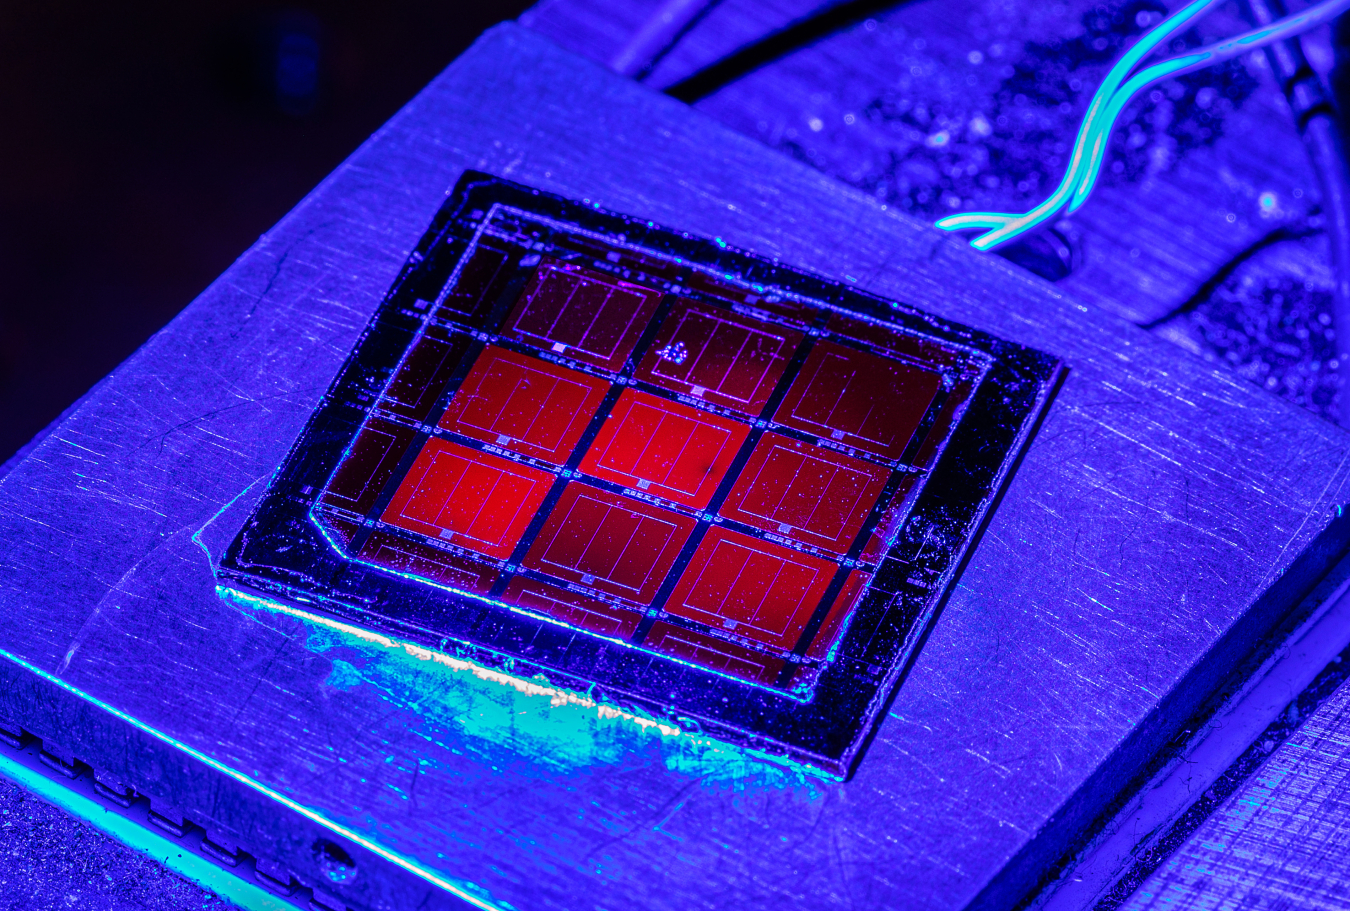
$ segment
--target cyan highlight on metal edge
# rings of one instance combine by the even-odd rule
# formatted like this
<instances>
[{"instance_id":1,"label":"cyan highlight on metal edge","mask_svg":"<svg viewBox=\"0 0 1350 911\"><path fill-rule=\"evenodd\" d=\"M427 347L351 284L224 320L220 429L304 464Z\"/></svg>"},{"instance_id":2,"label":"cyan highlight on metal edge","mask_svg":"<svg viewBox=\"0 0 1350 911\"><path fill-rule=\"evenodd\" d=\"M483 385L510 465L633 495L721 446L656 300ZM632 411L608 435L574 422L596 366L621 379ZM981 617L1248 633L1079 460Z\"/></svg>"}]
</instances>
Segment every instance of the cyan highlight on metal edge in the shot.
<instances>
[{"instance_id":1,"label":"cyan highlight on metal edge","mask_svg":"<svg viewBox=\"0 0 1350 911\"><path fill-rule=\"evenodd\" d=\"M50 804L81 820L133 850L146 855L219 897L248 911L299 911L303 908L329 908L327 902L302 906L245 878L246 869L228 869L202 850L200 838L171 839L137 818L132 812L97 797L87 774L79 774L75 779L62 781L46 770L35 756L36 744L19 748L0 744L0 774Z\"/></svg>"},{"instance_id":2,"label":"cyan highlight on metal edge","mask_svg":"<svg viewBox=\"0 0 1350 911\"><path fill-rule=\"evenodd\" d=\"M550 685L546 679L520 677L454 657L412 642L343 622L331 616L250 592L219 586L218 596L246 611L264 612L298 621L308 629L307 650L322 654L336 648L344 653L364 644L359 670L335 657L331 686L371 685L393 704L410 708L431 726L443 726L447 718L425 707L425 691L437 692L437 703L454 703L454 718L465 749L490 753L493 760L508 756L537 763L545 773L567 774L629 760L634 753L653 747L664 765L707 788L728 788L738 792L762 789L791 790L813 801L832 778L814 766L748 747L734 745L676 725L600 702L583 693Z\"/></svg>"},{"instance_id":3,"label":"cyan highlight on metal edge","mask_svg":"<svg viewBox=\"0 0 1350 911\"><path fill-rule=\"evenodd\" d=\"M105 701L97 698L54 675L1 648L0 656L44 681L93 706L257 793L280 804L335 834L356 844L429 884L441 889L483 911L512 911L511 906L485 897L476 886L451 879L381 845L372 839L328 818L319 811L309 808L252 777L163 732Z\"/></svg>"}]
</instances>

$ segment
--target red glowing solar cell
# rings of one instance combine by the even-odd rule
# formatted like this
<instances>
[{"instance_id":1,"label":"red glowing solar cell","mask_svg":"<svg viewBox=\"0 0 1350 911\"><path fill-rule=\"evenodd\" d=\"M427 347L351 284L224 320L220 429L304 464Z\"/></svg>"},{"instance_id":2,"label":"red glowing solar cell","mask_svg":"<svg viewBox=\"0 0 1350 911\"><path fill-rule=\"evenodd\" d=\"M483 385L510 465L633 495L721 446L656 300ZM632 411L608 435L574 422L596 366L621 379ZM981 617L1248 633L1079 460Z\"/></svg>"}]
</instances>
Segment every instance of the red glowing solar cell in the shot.
<instances>
[{"instance_id":1,"label":"red glowing solar cell","mask_svg":"<svg viewBox=\"0 0 1350 911\"><path fill-rule=\"evenodd\" d=\"M507 559L545 497L554 479L550 474L450 442L434 439L427 442L396 492L382 518L386 522L424 535L441 538L491 557Z\"/></svg>"},{"instance_id":2,"label":"red glowing solar cell","mask_svg":"<svg viewBox=\"0 0 1350 911\"><path fill-rule=\"evenodd\" d=\"M746 425L631 389L624 390L580 466L586 473L698 509L706 507L749 432Z\"/></svg>"},{"instance_id":3,"label":"red glowing solar cell","mask_svg":"<svg viewBox=\"0 0 1350 911\"><path fill-rule=\"evenodd\" d=\"M689 630L664 622L657 622L652 627L643 643L645 647L693 662L704 667L725 672L741 678L764 684L773 684L782 670L785 662L781 659L749 649L741 645Z\"/></svg>"},{"instance_id":4,"label":"red glowing solar cell","mask_svg":"<svg viewBox=\"0 0 1350 911\"><path fill-rule=\"evenodd\" d=\"M460 334L452 334L440 327L432 325L408 355L386 391L382 406L390 412L416 422L425 420L455 369L467 346L467 337Z\"/></svg>"},{"instance_id":5,"label":"red glowing solar cell","mask_svg":"<svg viewBox=\"0 0 1350 911\"><path fill-rule=\"evenodd\" d=\"M510 583L502 597L505 602L556 618L570 625L594 631L605 635L626 639L634 632L642 618L642 614L539 581L517 577Z\"/></svg>"},{"instance_id":6,"label":"red glowing solar cell","mask_svg":"<svg viewBox=\"0 0 1350 911\"><path fill-rule=\"evenodd\" d=\"M609 382L495 346L484 349L451 401L438 426L442 428L560 465L565 463L610 386Z\"/></svg>"},{"instance_id":7,"label":"red glowing solar cell","mask_svg":"<svg viewBox=\"0 0 1350 911\"><path fill-rule=\"evenodd\" d=\"M384 485L391 479L398 464L416 434L412 429L381 420L371 420L357 438L339 466L322 497L322 501L363 515L372 509Z\"/></svg>"},{"instance_id":8,"label":"red glowing solar cell","mask_svg":"<svg viewBox=\"0 0 1350 911\"><path fill-rule=\"evenodd\" d=\"M780 423L891 459L899 459L941 385L938 374L824 340L816 344L773 418Z\"/></svg>"},{"instance_id":9,"label":"red glowing solar cell","mask_svg":"<svg viewBox=\"0 0 1350 911\"><path fill-rule=\"evenodd\" d=\"M568 485L523 561L527 567L643 604L651 601L696 523L694 519L572 481Z\"/></svg>"},{"instance_id":10,"label":"red glowing solar cell","mask_svg":"<svg viewBox=\"0 0 1350 911\"><path fill-rule=\"evenodd\" d=\"M754 416L759 415L803 336L800 332L705 304L681 299L662 323L656 338L635 374L640 379Z\"/></svg>"},{"instance_id":11,"label":"red glowing solar cell","mask_svg":"<svg viewBox=\"0 0 1350 911\"><path fill-rule=\"evenodd\" d=\"M848 550L886 484L891 471L885 467L773 433L767 433L761 438L722 508L721 515L842 554Z\"/></svg>"},{"instance_id":12,"label":"red glowing solar cell","mask_svg":"<svg viewBox=\"0 0 1350 911\"><path fill-rule=\"evenodd\" d=\"M546 259L539 267L511 314L503 333L537 347L612 371L622 368L653 313L661 294L656 291L614 279L594 271Z\"/></svg>"},{"instance_id":13,"label":"red glowing solar cell","mask_svg":"<svg viewBox=\"0 0 1350 911\"><path fill-rule=\"evenodd\" d=\"M871 574L858 570L850 573L806 653L807 658L824 659L837 638L844 622L871 580Z\"/></svg>"},{"instance_id":14,"label":"red glowing solar cell","mask_svg":"<svg viewBox=\"0 0 1350 911\"><path fill-rule=\"evenodd\" d=\"M722 528L712 528L704 538L667 603L666 611L785 649L792 649L836 571L836 564Z\"/></svg>"},{"instance_id":15,"label":"red glowing solar cell","mask_svg":"<svg viewBox=\"0 0 1350 911\"><path fill-rule=\"evenodd\" d=\"M378 530L372 533L359 554L361 558L377 565L399 572L417 576L463 591L486 595L499 575L493 567L422 544L404 540L386 532Z\"/></svg>"}]
</instances>

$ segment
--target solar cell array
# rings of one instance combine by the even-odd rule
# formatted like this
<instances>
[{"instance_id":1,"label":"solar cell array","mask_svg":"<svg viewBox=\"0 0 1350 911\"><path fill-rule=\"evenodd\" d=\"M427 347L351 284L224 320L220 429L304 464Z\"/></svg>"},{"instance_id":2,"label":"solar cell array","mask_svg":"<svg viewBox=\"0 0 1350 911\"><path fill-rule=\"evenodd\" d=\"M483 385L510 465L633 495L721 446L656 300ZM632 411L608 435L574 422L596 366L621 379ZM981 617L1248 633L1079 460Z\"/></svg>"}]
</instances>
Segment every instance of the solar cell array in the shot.
<instances>
[{"instance_id":1,"label":"solar cell array","mask_svg":"<svg viewBox=\"0 0 1350 911\"><path fill-rule=\"evenodd\" d=\"M910 665L1064 371L1055 357L866 291L706 239L476 172L465 173L381 302L260 503L220 561L223 584L401 639L497 673L541 681L623 711L695 726L709 736L785 755L845 776Z\"/></svg>"},{"instance_id":2,"label":"solar cell array","mask_svg":"<svg viewBox=\"0 0 1350 911\"><path fill-rule=\"evenodd\" d=\"M593 238L556 236L544 245L527 222L499 217L477 235L449 287L416 305L432 312L318 500L314 516L355 560L500 602L595 635L613 638L758 684L788 689L826 655L883 554L923 463L934 451L956 358L951 351L802 303L759 297L750 289L684 270L619 247L599 248Z\"/></svg>"}]
</instances>

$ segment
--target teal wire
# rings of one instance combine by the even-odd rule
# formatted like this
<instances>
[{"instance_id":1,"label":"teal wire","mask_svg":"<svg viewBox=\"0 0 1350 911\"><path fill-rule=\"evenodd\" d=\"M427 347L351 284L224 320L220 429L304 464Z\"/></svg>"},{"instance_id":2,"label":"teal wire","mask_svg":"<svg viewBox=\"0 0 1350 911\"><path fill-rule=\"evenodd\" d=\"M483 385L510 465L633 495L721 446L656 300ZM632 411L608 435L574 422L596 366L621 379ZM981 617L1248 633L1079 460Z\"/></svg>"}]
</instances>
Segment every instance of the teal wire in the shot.
<instances>
[{"instance_id":1,"label":"teal wire","mask_svg":"<svg viewBox=\"0 0 1350 911\"><path fill-rule=\"evenodd\" d=\"M1067 207L1067 212L1073 212L1084 203L1095 186L1105 156L1107 140L1125 106L1142 90L1157 81L1216 63L1206 54L1194 54L1168 60L1143 70L1128 81L1115 95L1106 107L1099 127L1095 130L1092 151L1088 157L1091 162L1091 166L1076 189ZM989 249L986 244L978 249Z\"/></svg>"},{"instance_id":2,"label":"teal wire","mask_svg":"<svg viewBox=\"0 0 1350 911\"><path fill-rule=\"evenodd\" d=\"M1294 36L1326 22L1350 8L1350 0L1330 0L1296 14L1242 34L1161 63L1140 72L1122 87L1113 98L1102 126L1094 141L1093 153L1088 157L1094 165L1084 176L1067 208L1067 212L1073 213L1084 203L1095 186L1105 154L1106 142L1123 108L1137 94L1154 82L1218 64L1279 40Z\"/></svg>"},{"instance_id":3,"label":"teal wire","mask_svg":"<svg viewBox=\"0 0 1350 911\"><path fill-rule=\"evenodd\" d=\"M1213 65L1281 39L1292 37L1331 19L1350 8L1350 0L1329 0L1305 11L1235 37L1151 66L1120 85L1125 76L1157 45L1199 15L1216 5L1217 0L1198 0L1150 31L1112 68L1095 95L1078 133L1069 167L1054 194L1027 213L962 212L939 220L935 226L948 231L976 228L993 229L971 241L974 248L987 251L1034 228L1067 207L1070 213L1085 203L1097 181L1106 150L1106 143L1125 105L1144 88L1157 81Z\"/></svg>"},{"instance_id":4,"label":"teal wire","mask_svg":"<svg viewBox=\"0 0 1350 911\"><path fill-rule=\"evenodd\" d=\"M986 249L1033 228L1057 214L1063 207L1080 181L1080 174L1092 164L1084 155L1084 150L1095 131L1100 115L1130 71L1160 43L1190 24L1200 15L1216 6L1219 0L1195 0L1190 4L1166 19L1143 36L1111 69L1094 95L1075 142L1069 166L1056 191L1040 205L1026 213L959 213L940 220L936 225L946 231L967 228L991 228L996 229L972 242L978 249Z\"/></svg>"}]
</instances>

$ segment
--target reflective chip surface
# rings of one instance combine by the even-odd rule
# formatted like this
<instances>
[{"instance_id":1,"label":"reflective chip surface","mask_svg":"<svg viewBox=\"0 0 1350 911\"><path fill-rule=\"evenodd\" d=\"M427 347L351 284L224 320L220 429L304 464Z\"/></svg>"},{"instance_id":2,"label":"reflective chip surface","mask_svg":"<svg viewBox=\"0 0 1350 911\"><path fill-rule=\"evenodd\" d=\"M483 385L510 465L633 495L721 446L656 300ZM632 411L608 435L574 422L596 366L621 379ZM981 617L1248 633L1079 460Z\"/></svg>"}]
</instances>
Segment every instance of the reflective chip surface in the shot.
<instances>
[{"instance_id":1,"label":"reflective chip surface","mask_svg":"<svg viewBox=\"0 0 1350 911\"><path fill-rule=\"evenodd\" d=\"M222 568L237 583L302 600L389 633L672 719L844 774L941 602L1060 373L1055 359L754 256L480 175L468 177L444 206Z\"/></svg>"}]
</instances>

